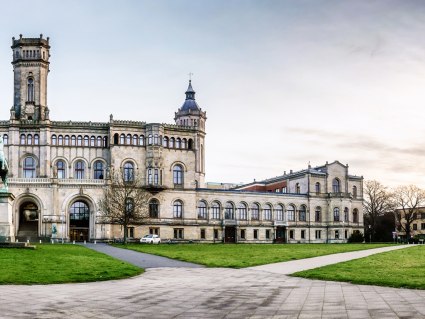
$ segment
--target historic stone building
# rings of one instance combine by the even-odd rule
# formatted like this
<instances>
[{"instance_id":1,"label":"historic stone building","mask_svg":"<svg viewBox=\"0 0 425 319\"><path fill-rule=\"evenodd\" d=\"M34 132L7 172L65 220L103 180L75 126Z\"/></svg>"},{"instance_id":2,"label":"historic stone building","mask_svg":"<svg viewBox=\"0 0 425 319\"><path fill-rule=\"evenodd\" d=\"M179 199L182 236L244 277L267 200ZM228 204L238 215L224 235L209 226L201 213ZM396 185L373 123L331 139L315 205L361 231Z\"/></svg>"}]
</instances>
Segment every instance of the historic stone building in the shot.
<instances>
[{"instance_id":1,"label":"historic stone building","mask_svg":"<svg viewBox=\"0 0 425 319\"><path fill-rule=\"evenodd\" d=\"M10 234L0 234L13 240L17 238L55 237L70 240L105 240L123 237L122 226L105 223L99 211L98 202L107 183L110 169L120 168L127 172L137 172L142 175L146 188L153 190L149 205L150 219L139 225L133 225L128 231L129 237L138 238L148 233L158 233L163 240L176 239L211 242L343 242L355 231L363 231L362 198L362 177L349 175L348 166L335 162L297 172L291 172L282 176L229 189L207 188L205 181L205 157L206 113L198 106L190 80L185 100L174 116L175 124L163 124L114 119L111 114L109 122L102 123L90 122L52 121L47 103L47 81L50 52L49 38L22 38L12 40L14 80L14 102L9 120L0 121L0 133L4 141L4 150L9 163L10 181L9 191L14 195Z\"/></svg>"}]
</instances>

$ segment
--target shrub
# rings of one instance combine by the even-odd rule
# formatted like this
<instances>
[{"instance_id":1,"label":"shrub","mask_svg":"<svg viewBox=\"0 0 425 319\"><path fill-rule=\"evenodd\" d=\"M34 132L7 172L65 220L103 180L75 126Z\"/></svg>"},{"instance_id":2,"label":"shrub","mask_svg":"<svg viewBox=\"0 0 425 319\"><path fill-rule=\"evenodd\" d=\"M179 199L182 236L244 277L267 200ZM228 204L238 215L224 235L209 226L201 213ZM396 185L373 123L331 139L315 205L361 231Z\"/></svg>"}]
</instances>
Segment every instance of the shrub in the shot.
<instances>
[{"instance_id":1,"label":"shrub","mask_svg":"<svg viewBox=\"0 0 425 319\"><path fill-rule=\"evenodd\" d=\"M359 231L354 231L351 235L348 240L349 243L356 243L363 242L364 240L364 234Z\"/></svg>"}]
</instances>

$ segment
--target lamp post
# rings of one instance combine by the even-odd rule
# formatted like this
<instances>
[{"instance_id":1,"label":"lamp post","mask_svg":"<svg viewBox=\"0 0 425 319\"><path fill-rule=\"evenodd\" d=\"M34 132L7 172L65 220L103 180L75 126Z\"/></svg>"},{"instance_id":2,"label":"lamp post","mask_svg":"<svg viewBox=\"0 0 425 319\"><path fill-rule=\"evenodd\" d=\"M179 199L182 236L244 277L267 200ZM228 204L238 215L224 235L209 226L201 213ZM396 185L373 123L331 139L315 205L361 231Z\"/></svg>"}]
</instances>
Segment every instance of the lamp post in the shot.
<instances>
[{"instance_id":1,"label":"lamp post","mask_svg":"<svg viewBox=\"0 0 425 319\"><path fill-rule=\"evenodd\" d=\"M369 242L371 243L371 234L372 236L371 229L371 225L368 225L369 231L369 240L370 238Z\"/></svg>"}]
</instances>

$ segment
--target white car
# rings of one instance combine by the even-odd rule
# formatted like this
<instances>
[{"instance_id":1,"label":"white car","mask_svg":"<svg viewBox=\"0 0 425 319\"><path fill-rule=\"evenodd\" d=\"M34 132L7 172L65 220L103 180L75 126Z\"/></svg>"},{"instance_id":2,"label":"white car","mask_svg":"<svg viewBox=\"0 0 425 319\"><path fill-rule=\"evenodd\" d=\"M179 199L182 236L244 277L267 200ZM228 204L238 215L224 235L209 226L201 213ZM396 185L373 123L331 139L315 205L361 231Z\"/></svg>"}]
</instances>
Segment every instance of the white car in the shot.
<instances>
[{"instance_id":1,"label":"white car","mask_svg":"<svg viewBox=\"0 0 425 319\"><path fill-rule=\"evenodd\" d=\"M140 243L158 244L162 243L161 242L161 240L159 236L158 235L150 234L148 235L146 235L140 239Z\"/></svg>"}]
</instances>

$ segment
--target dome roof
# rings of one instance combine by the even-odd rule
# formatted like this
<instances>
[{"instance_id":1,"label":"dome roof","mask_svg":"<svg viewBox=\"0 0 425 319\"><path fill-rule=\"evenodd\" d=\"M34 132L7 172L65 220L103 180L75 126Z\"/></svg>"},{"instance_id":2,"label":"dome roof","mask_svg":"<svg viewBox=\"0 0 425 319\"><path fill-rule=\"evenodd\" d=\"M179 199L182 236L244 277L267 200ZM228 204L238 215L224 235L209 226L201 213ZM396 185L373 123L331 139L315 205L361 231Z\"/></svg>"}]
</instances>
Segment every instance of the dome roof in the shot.
<instances>
[{"instance_id":1,"label":"dome roof","mask_svg":"<svg viewBox=\"0 0 425 319\"><path fill-rule=\"evenodd\" d=\"M189 85L187 91L185 92L186 96L186 99L180 110L181 111L197 110L198 112L200 109L200 108L196 102L195 99L195 93L196 93L193 89L191 84L191 80L189 80Z\"/></svg>"}]
</instances>

